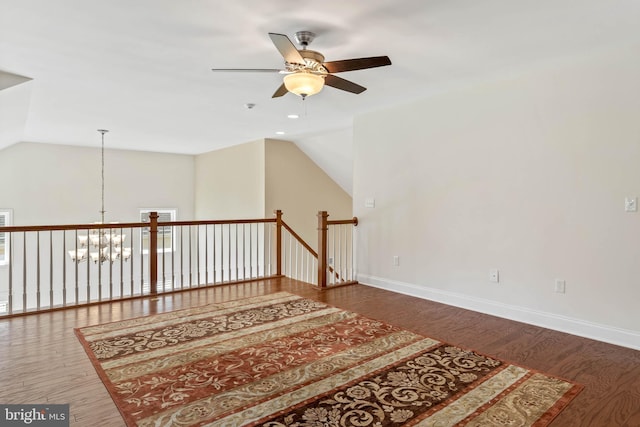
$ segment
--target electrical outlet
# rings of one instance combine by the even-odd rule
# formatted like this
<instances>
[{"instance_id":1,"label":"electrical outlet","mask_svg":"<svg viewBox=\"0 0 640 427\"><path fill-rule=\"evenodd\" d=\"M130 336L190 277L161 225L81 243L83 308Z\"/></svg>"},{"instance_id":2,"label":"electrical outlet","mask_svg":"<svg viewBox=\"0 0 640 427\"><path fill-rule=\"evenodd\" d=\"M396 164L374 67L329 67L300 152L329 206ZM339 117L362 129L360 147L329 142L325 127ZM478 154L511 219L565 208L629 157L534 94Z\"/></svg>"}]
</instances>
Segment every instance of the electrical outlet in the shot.
<instances>
[{"instance_id":1,"label":"electrical outlet","mask_svg":"<svg viewBox=\"0 0 640 427\"><path fill-rule=\"evenodd\" d=\"M565 281L560 279L556 279L555 282L555 292L558 293L565 293L565 289L566 285Z\"/></svg>"},{"instance_id":2,"label":"electrical outlet","mask_svg":"<svg viewBox=\"0 0 640 427\"><path fill-rule=\"evenodd\" d=\"M490 282L497 283L499 282L499 270L497 269L491 269L489 272L489 278Z\"/></svg>"},{"instance_id":3,"label":"electrical outlet","mask_svg":"<svg viewBox=\"0 0 640 427\"><path fill-rule=\"evenodd\" d=\"M333 257L329 257L328 259L328 263L329 265L333 265L333 261L334 261Z\"/></svg>"},{"instance_id":4,"label":"electrical outlet","mask_svg":"<svg viewBox=\"0 0 640 427\"><path fill-rule=\"evenodd\" d=\"M400 262L399 260L399 256L393 256L393 265L395 266L399 266Z\"/></svg>"}]
</instances>

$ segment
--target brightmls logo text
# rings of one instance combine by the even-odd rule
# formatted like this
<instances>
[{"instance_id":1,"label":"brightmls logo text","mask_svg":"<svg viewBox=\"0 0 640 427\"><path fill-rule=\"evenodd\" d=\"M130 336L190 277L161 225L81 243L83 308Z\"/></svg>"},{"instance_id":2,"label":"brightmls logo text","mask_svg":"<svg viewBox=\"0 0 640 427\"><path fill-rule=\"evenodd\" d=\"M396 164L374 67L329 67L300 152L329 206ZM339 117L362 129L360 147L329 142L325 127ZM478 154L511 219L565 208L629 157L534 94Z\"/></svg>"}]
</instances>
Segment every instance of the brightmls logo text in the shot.
<instances>
[{"instance_id":1,"label":"brightmls logo text","mask_svg":"<svg viewBox=\"0 0 640 427\"><path fill-rule=\"evenodd\" d=\"M0 404L0 426L28 426L51 427L69 427L69 404L43 405L44 404L9 405Z\"/></svg>"},{"instance_id":2,"label":"brightmls logo text","mask_svg":"<svg viewBox=\"0 0 640 427\"><path fill-rule=\"evenodd\" d=\"M35 408L25 411L24 409L20 409L20 411L11 411L7 408L5 408L5 421L22 421L26 424L30 424L34 421L46 421L46 416L47 414L45 410L37 412Z\"/></svg>"}]
</instances>

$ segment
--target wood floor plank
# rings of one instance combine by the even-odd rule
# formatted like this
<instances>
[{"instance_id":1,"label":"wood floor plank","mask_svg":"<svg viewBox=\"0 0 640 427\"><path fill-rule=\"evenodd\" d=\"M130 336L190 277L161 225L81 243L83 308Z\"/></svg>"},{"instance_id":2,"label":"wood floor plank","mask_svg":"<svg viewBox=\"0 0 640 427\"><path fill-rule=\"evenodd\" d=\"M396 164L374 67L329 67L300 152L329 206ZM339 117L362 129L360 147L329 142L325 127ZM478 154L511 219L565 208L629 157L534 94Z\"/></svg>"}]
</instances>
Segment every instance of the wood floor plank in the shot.
<instances>
[{"instance_id":1,"label":"wood floor plank","mask_svg":"<svg viewBox=\"0 0 640 427\"><path fill-rule=\"evenodd\" d=\"M246 297L284 291L315 299L383 321L443 341L583 384L586 389L550 424L557 427L612 426L640 426L640 352L633 350L470 311L362 285L355 285L320 291L306 284L289 279L274 279L265 281L215 287L139 300L134 300L0 320L0 403L70 403L71 426L120 426L125 424L75 335L74 328L104 323Z\"/></svg>"}]
</instances>

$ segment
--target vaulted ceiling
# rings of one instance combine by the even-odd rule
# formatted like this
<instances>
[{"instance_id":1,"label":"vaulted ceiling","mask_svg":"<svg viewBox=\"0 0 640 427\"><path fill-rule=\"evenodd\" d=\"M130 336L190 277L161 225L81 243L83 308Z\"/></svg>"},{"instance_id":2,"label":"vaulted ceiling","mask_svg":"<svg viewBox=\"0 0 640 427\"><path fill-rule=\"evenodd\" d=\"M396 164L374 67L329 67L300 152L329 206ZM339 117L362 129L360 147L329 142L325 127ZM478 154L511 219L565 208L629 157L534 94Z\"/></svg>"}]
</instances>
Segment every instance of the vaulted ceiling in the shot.
<instances>
[{"instance_id":1,"label":"vaulted ceiling","mask_svg":"<svg viewBox=\"0 0 640 427\"><path fill-rule=\"evenodd\" d=\"M355 115L438 93L492 76L510 73L564 57L640 41L640 2L633 0L381 0L356 1L328 0L315 2L284 0L252 0L230 1L206 0L0 0L0 149L20 141L98 146L98 128L109 128L108 147L113 148L196 154L263 138L276 138L294 141L325 167L340 175L349 174L352 121ZM290 38L301 29L318 33L310 48L322 52L328 61L387 54L393 62L391 66L340 74L369 89L358 96L328 87L304 101L291 93L273 100L272 95L283 79L277 73L212 73L211 68L283 68L283 60L268 37L268 32L286 33ZM348 186L348 175L337 180ZM290 113L301 116L297 119L287 118Z\"/></svg>"}]
</instances>

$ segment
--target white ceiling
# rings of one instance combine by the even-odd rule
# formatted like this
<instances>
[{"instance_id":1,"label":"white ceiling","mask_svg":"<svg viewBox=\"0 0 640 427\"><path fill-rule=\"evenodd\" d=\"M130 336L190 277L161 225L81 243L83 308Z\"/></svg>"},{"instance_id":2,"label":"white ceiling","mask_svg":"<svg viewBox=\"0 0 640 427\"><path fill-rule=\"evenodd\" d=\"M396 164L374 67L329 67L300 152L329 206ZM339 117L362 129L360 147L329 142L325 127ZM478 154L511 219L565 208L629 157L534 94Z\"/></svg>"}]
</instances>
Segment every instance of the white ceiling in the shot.
<instances>
[{"instance_id":1,"label":"white ceiling","mask_svg":"<svg viewBox=\"0 0 640 427\"><path fill-rule=\"evenodd\" d=\"M354 116L442 91L494 75L508 73L564 57L640 41L640 2L633 0L328 0L311 2L287 0L0 0L0 70L23 77L0 75L0 149L20 141L98 146L98 128L109 128L107 147L178 153L196 154L263 138L276 138L294 141L329 172L345 187L350 187L350 129ZM310 30L319 34L310 47L323 53L327 61L388 54L394 65L339 74L369 89L358 96L328 87L305 101L291 94L275 99L270 98L283 78L280 74L210 72L210 68L281 68L284 62L266 33L281 32L292 38L297 30ZM302 115L298 120L287 119L292 112ZM245 103L257 104L254 109L245 109Z\"/></svg>"}]
</instances>

